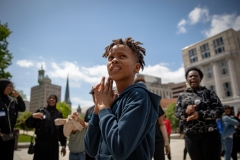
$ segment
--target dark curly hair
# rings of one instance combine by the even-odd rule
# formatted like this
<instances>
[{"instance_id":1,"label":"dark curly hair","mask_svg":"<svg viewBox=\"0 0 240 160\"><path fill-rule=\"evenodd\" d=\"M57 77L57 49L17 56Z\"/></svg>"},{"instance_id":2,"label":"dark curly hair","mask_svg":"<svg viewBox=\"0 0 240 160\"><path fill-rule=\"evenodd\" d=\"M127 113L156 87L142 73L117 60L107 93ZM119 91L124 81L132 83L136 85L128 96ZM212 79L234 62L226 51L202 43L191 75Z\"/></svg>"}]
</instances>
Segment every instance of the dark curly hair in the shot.
<instances>
[{"instance_id":1,"label":"dark curly hair","mask_svg":"<svg viewBox=\"0 0 240 160\"><path fill-rule=\"evenodd\" d=\"M191 67L190 69L189 67L185 73L185 78L187 79L188 74L190 71L194 71L193 70L198 72L200 76L201 80L203 78L204 74L203 73L199 68L195 67Z\"/></svg>"},{"instance_id":2,"label":"dark curly hair","mask_svg":"<svg viewBox=\"0 0 240 160\"><path fill-rule=\"evenodd\" d=\"M144 56L146 55L145 52L146 52L145 48L141 47L140 45L144 44L140 42L139 41L135 42L134 41L131 37L129 37L124 40L123 41L120 37L119 39L113 40L111 44L105 48L105 51L103 55L102 56L106 58L108 57L109 53L109 52L113 47L114 46L119 44L123 44L128 46L133 52L137 57L138 61L138 63L140 63L142 71L144 68L145 63L144 60Z\"/></svg>"}]
</instances>

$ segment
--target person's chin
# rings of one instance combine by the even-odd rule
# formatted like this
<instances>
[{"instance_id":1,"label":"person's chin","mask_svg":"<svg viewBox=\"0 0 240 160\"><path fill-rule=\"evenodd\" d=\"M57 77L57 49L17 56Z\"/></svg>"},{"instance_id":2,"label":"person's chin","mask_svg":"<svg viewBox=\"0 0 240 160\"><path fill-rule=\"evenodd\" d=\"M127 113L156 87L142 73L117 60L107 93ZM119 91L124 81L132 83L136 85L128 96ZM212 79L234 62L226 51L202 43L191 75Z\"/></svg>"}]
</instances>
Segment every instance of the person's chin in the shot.
<instances>
[{"instance_id":1,"label":"person's chin","mask_svg":"<svg viewBox=\"0 0 240 160\"><path fill-rule=\"evenodd\" d=\"M191 88L194 89L198 88L198 85L191 85Z\"/></svg>"},{"instance_id":2,"label":"person's chin","mask_svg":"<svg viewBox=\"0 0 240 160\"><path fill-rule=\"evenodd\" d=\"M109 78L111 78L111 80L116 81L118 78L117 79L118 75L116 74L109 74Z\"/></svg>"}]
</instances>

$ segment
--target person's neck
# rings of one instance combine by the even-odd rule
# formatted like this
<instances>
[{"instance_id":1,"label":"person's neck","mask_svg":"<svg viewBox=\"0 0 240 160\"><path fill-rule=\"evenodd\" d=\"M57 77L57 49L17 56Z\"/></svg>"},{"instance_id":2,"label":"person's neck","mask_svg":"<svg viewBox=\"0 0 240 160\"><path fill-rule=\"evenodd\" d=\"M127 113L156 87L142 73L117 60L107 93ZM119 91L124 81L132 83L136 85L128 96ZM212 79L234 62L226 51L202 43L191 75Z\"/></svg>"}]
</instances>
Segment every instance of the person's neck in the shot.
<instances>
[{"instance_id":1,"label":"person's neck","mask_svg":"<svg viewBox=\"0 0 240 160\"><path fill-rule=\"evenodd\" d=\"M50 110L56 110L56 105L54 106L49 106L48 104L47 109Z\"/></svg>"},{"instance_id":2,"label":"person's neck","mask_svg":"<svg viewBox=\"0 0 240 160\"><path fill-rule=\"evenodd\" d=\"M126 81L127 80L115 81L118 92L118 94L120 94L128 87L134 83L133 78L132 80Z\"/></svg>"},{"instance_id":3,"label":"person's neck","mask_svg":"<svg viewBox=\"0 0 240 160\"><path fill-rule=\"evenodd\" d=\"M191 87L192 90L197 90L201 87L199 86L194 88Z\"/></svg>"}]
</instances>

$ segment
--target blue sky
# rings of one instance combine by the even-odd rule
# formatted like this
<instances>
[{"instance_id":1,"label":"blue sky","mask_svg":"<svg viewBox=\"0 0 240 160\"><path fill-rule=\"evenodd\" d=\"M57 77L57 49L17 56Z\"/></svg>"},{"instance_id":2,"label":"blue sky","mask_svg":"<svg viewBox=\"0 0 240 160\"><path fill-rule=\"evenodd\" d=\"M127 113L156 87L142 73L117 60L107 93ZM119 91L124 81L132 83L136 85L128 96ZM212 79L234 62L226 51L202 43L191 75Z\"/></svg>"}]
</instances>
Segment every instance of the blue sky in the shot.
<instances>
[{"instance_id":1,"label":"blue sky","mask_svg":"<svg viewBox=\"0 0 240 160\"><path fill-rule=\"evenodd\" d=\"M114 0L72 0L68 1L58 0L44 0L40 1L26 0L0 0L0 19L1 23L7 23L12 33L8 39L9 44L8 49L13 54L12 65L7 69L13 76L12 80L18 90L23 90L30 101L30 88L38 84L37 82L38 70L43 66L45 73L52 81L52 83L62 86L62 101L64 98L67 74L69 75L70 95L70 99L72 102L72 107L76 108L79 104L83 107L92 106L92 99L89 93L91 86L97 84L100 80L102 76L107 76L106 64L107 60L102 55L106 46L110 44L113 39L131 37L136 40L142 42L146 52L145 60L146 64L144 71L140 73L161 77L163 83L173 82L176 83L184 81L184 71L182 59L181 49L188 45L192 44L205 39L227 29L232 28L236 30L240 29L240 0L127 0L118 1Z\"/></svg>"}]
</instances>

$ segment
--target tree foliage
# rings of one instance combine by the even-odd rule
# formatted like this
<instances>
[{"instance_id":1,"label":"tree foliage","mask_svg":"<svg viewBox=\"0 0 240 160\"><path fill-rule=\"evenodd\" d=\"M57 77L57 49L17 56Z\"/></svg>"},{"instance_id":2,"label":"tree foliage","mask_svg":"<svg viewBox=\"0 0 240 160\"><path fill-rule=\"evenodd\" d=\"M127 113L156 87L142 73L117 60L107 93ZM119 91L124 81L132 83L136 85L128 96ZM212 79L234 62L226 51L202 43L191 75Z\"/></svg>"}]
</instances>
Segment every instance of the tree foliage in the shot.
<instances>
[{"instance_id":1,"label":"tree foliage","mask_svg":"<svg viewBox=\"0 0 240 160\"><path fill-rule=\"evenodd\" d=\"M8 79L12 77L12 75L8 72L5 71L7 67L11 65L12 61L11 63L12 58L13 58L11 53L7 50L8 44L7 39L11 33L10 28L9 30L8 25L7 23L2 25L0 21L0 78L8 78Z\"/></svg>"},{"instance_id":2,"label":"tree foliage","mask_svg":"<svg viewBox=\"0 0 240 160\"><path fill-rule=\"evenodd\" d=\"M32 128L28 128L25 123L25 122L30 115L31 117L31 112L24 112L20 113L17 119L16 126L15 124L15 128L20 129L25 131L34 130Z\"/></svg>"},{"instance_id":3,"label":"tree foliage","mask_svg":"<svg viewBox=\"0 0 240 160\"><path fill-rule=\"evenodd\" d=\"M57 109L63 114L63 118L67 118L69 114L70 116L71 112L71 108L64 102L58 102L56 106Z\"/></svg>"},{"instance_id":4,"label":"tree foliage","mask_svg":"<svg viewBox=\"0 0 240 160\"><path fill-rule=\"evenodd\" d=\"M170 120L172 129L174 129L178 128L179 124L179 121L176 117L174 113L175 113L176 103L173 103L169 105L166 110L165 113L168 119Z\"/></svg>"}]
</instances>

